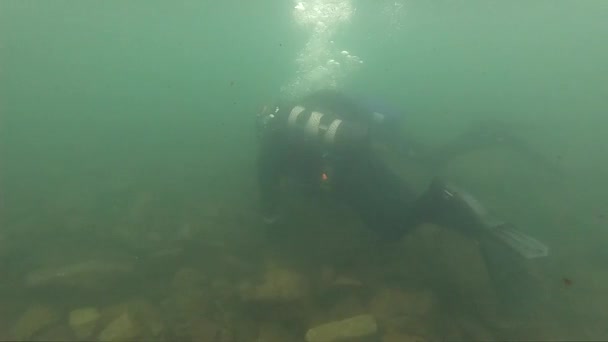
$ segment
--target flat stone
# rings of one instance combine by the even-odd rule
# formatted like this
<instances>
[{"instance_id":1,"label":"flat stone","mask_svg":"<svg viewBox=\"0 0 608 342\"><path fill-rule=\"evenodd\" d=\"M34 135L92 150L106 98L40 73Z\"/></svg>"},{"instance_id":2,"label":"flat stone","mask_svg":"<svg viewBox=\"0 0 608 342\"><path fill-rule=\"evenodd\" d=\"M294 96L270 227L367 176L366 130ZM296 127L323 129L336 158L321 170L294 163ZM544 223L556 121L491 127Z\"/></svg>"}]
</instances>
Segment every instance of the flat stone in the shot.
<instances>
[{"instance_id":1,"label":"flat stone","mask_svg":"<svg viewBox=\"0 0 608 342\"><path fill-rule=\"evenodd\" d=\"M135 324L130 317L128 313L123 313L123 314L110 323L100 334L98 338L99 341L107 342L130 341L136 340L140 333L139 328Z\"/></svg>"},{"instance_id":2,"label":"flat stone","mask_svg":"<svg viewBox=\"0 0 608 342\"><path fill-rule=\"evenodd\" d=\"M334 342L347 341L358 338L367 337L377 333L378 330L376 321L374 317L366 314L324 324L309 329L306 335L306 342Z\"/></svg>"},{"instance_id":3,"label":"flat stone","mask_svg":"<svg viewBox=\"0 0 608 342\"><path fill-rule=\"evenodd\" d=\"M28 309L19 319L16 323L13 331L14 337L18 340L30 340L34 335L58 321L58 316L56 312L47 307L41 306L33 306Z\"/></svg>"},{"instance_id":4,"label":"flat stone","mask_svg":"<svg viewBox=\"0 0 608 342\"><path fill-rule=\"evenodd\" d=\"M405 334L397 333L391 333L384 336L383 337L382 342L425 342L428 340L424 338L414 335Z\"/></svg>"},{"instance_id":5,"label":"flat stone","mask_svg":"<svg viewBox=\"0 0 608 342\"><path fill-rule=\"evenodd\" d=\"M91 260L57 267L42 268L28 273L25 280L25 285L31 288L35 288L51 286L56 286L85 289L90 290L107 290L105 282L110 280L114 281L120 276L129 274L133 270L134 264L128 261L122 262L115 262L100 260Z\"/></svg>"},{"instance_id":6,"label":"flat stone","mask_svg":"<svg viewBox=\"0 0 608 342\"><path fill-rule=\"evenodd\" d=\"M92 307L83 308L72 310L69 315L69 324L72 329L74 333L79 339L83 339L87 338L91 336L101 315L97 309Z\"/></svg>"},{"instance_id":7,"label":"flat stone","mask_svg":"<svg viewBox=\"0 0 608 342\"><path fill-rule=\"evenodd\" d=\"M165 323L161 314L158 308L145 299L141 298L133 298L131 300L106 307L101 310L101 318L99 319L98 326L108 326L113 322L117 320L126 313L130 322L136 333L139 340L146 340L146 341L163 339L166 331Z\"/></svg>"},{"instance_id":8,"label":"flat stone","mask_svg":"<svg viewBox=\"0 0 608 342\"><path fill-rule=\"evenodd\" d=\"M287 302L301 299L307 296L309 292L308 284L305 277L298 273L289 269L272 266L267 268L262 281L256 284L249 282L240 283L239 291L242 299L248 301Z\"/></svg>"}]
</instances>

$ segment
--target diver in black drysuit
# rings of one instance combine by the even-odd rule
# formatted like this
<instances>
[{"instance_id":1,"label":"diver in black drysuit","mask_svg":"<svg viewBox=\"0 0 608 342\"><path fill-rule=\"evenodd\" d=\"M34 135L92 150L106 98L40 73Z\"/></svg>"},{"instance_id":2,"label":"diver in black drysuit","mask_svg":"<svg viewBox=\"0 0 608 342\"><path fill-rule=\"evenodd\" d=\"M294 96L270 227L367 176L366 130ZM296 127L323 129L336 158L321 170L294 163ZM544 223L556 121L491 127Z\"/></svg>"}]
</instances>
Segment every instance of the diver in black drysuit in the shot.
<instances>
[{"instance_id":1,"label":"diver in black drysuit","mask_svg":"<svg viewBox=\"0 0 608 342\"><path fill-rule=\"evenodd\" d=\"M403 179L394 174L372 149L372 139L394 140L395 132L378 132L391 128L378 117L379 113L374 113L339 92L324 90L313 94L294 104L282 105L264 114L259 120L259 130L261 142L258 163L258 173L261 196L261 206L265 221L271 224L279 219L280 185L281 179L286 176L294 177L301 183L309 185L311 189L317 189L326 183L338 200L344 201L359 215L366 225L383 237L395 238L428 217L432 208L427 195L419 198Z\"/></svg>"},{"instance_id":2,"label":"diver in black drysuit","mask_svg":"<svg viewBox=\"0 0 608 342\"><path fill-rule=\"evenodd\" d=\"M267 109L258 115L258 131L260 142L258 158L258 180L260 188L262 214L273 237L283 228L280 222L280 203L282 199L282 178L290 177L309 191L329 191L337 200L347 204L379 237L387 241L395 241L422 222L431 222L453 228L477 240L495 289L500 290L504 303L520 304L521 293L529 293L533 287L542 290L528 274L525 259L548 256L548 248L540 242L520 232L511 225L492 216L473 196L453 185L436 178L431 183L427 191L420 195L392 170L375 147L379 145L391 145L397 151L403 152L411 148L423 151L413 158L431 167L441 167L451 156L475 148L475 141L485 145L492 142L511 141L503 138L503 132L476 126L474 130L446 146L432 151L405 139L400 133L398 122L392 121L390 115L376 112L339 92L326 90L314 93L298 101ZM494 318L500 306L482 293L475 301L477 309L490 327L500 321ZM525 145L516 142L508 146L527 152Z\"/></svg>"},{"instance_id":3,"label":"diver in black drysuit","mask_svg":"<svg viewBox=\"0 0 608 342\"><path fill-rule=\"evenodd\" d=\"M281 200L281 178L293 177L313 191L328 188L336 199L347 204L359 215L366 225L380 236L389 239L398 238L421 222L432 222L460 228L466 233L490 232L528 258L546 255L547 251L543 244L515 230L504 222L490 216L474 198L465 192L436 178L425 193L420 196L400 177L392 171L381 157L374 152L373 144L380 143L398 145L402 143L398 127L380 113L374 112L338 91L322 90L293 103L283 104L265 111L258 116L258 131L261 145L258 157L258 176L261 198L261 209L266 223L273 225L280 219L279 204Z\"/></svg>"},{"instance_id":4,"label":"diver in black drysuit","mask_svg":"<svg viewBox=\"0 0 608 342\"><path fill-rule=\"evenodd\" d=\"M339 92L323 91L312 94L296 104L280 106L261 120L266 120L260 127L261 148L258 161L258 173L261 195L262 212L266 221L272 223L279 218L278 207L280 199L280 181L285 175L297 178L301 184L307 184L313 189L322 186L324 182L329 183L330 191L340 200L345 202L360 215L367 225L382 235L397 235L405 228L414 225L417 218L414 210L416 199L414 192L400 179L388 170L385 164L372 152L371 143L374 115Z\"/></svg>"}]
</instances>

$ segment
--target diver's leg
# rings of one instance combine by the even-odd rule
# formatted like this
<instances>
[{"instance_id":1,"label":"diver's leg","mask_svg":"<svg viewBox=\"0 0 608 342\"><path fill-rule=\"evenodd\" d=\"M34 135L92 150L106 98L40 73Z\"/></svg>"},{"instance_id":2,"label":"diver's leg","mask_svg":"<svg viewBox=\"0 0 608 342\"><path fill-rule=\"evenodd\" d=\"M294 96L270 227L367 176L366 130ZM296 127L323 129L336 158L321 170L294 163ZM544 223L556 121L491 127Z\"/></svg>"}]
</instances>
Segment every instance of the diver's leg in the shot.
<instances>
[{"instance_id":1,"label":"diver's leg","mask_svg":"<svg viewBox=\"0 0 608 342\"><path fill-rule=\"evenodd\" d=\"M345 166L346 170L337 174L337 181L333 187L337 196L357 213L368 227L377 233L382 239L393 239L398 238L415 225L416 219L413 207L417 197L412 188L403 180L395 174L383 163L375 159L356 166Z\"/></svg>"},{"instance_id":2,"label":"diver's leg","mask_svg":"<svg viewBox=\"0 0 608 342\"><path fill-rule=\"evenodd\" d=\"M496 146L503 146L515 147L520 150L524 145L520 139L516 138L509 126L499 122L486 120L477 123L472 126L455 140L449 142L437 150L435 158L446 163L452 158L478 149Z\"/></svg>"},{"instance_id":3,"label":"diver's leg","mask_svg":"<svg viewBox=\"0 0 608 342\"><path fill-rule=\"evenodd\" d=\"M428 190L419 200L416 205L416 209L423 220L440 224L442 226L453 228L457 231L472 238L477 244L479 252L483 259L494 290L503 303L511 304L521 298L539 290L543 285L538 276L533 270L532 260L548 256L549 248L542 243L518 230L511 224L496 218L473 196L457 186L435 179L431 184ZM492 317L502 316L492 310L492 300L488 306L481 305L477 307L485 316ZM499 320L492 318L487 323L496 328L501 328Z\"/></svg>"},{"instance_id":4,"label":"diver's leg","mask_svg":"<svg viewBox=\"0 0 608 342\"><path fill-rule=\"evenodd\" d=\"M540 242L518 230L510 223L499 219L490 213L476 198L466 191L454 185L435 178L432 182L427 192L417 201L416 210L423 219L454 227L466 234L485 239L492 239L501 242L517 254L526 259L531 259L548 256L548 248Z\"/></svg>"},{"instance_id":5,"label":"diver's leg","mask_svg":"<svg viewBox=\"0 0 608 342\"><path fill-rule=\"evenodd\" d=\"M516 133L525 128L525 126L506 123L498 120L483 120L473 125L467 130L455 139L437 148L426 150L423 156L418 157L436 169L441 169L452 159L461 155L477 150L503 146L518 153L525 158L548 169L556 170L556 163L550 160L546 156L535 150Z\"/></svg>"}]
</instances>

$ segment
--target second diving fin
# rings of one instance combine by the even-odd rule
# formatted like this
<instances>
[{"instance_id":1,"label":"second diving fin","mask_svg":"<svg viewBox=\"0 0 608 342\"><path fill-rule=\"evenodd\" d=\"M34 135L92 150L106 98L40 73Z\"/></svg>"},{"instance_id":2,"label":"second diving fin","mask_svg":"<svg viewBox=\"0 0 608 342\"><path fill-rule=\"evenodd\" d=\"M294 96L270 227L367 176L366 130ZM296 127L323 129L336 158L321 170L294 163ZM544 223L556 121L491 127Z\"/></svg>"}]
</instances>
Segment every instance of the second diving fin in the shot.
<instances>
[{"instance_id":1,"label":"second diving fin","mask_svg":"<svg viewBox=\"0 0 608 342\"><path fill-rule=\"evenodd\" d=\"M527 235L520 231L515 229L509 224L505 223L505 224L487 228L490 233L502 241L515 251L520 255L527 259L531 259L549 256L549 247L532 237Z\"/></svg>"},{"instance_id":2,"label":"second diving fin","mask_svg":"<svg viewBox=\"0 0 608 342\"><path fill-rule=\"evenodd\" d=\"M477 199L467 192L451 184L447 184L435 179L434 187L440 187L443 191L442 195L443 199L451 202L455 201L460 208L466 207L483 231L488 233L505 244L518 254L527 259L531 259L549 256L549 248L543 243L514 228L512 224L502 221L491 215Z\"/></svg>"}]
</instances>

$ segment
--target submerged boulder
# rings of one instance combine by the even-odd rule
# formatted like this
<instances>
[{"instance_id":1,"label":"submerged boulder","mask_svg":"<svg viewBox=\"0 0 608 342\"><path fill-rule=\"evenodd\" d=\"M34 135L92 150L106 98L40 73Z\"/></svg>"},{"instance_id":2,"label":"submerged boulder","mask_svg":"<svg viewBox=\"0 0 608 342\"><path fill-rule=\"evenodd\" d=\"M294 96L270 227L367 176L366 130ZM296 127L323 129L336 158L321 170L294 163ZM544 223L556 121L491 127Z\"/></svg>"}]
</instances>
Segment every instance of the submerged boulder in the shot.
<instances>
[{"instance_id":1,"label":"submerged boulder","mask_svg":"<svg viewBox=\"0 0 608 342\"><path fill-rule=\"evenodd\" d=\"M107 289L108 284L122 280L124 276L128 276L134 270L134 263L126 261L124 262L119 262L99 260L89 260L85 261L56 267L48 267L35 270L27 274L25 278L25 285L29 288L59 287L83 289L88 290L103 290Z\"/></svg>"},{"instance_id":2,"label":"submerged boulder","mask_svg":"<svg viewBox=\"0 0 608 342\"><path fill-rule=\"evenodd\" d=\"M305 337L307 342L337 342L352 341L371 336L377 333L378 329L375 318L371 315L366 314L348 318L343 320L326 323L312 328L308 330Z\"/></svg>"},{"instance_id":3,"label":"submerged boulder","mask_svg":"<svg viewBox=\"0 0 608 342\"><path fill-rule=\"evenodd\" d=\"M29 308L17 321L14 326L13 334L15 339L20 340L31 340L31 338L44 329L50 326L59 320L59 314L47 306L40 306L36 305Z\"/></svg>"},{"instance_id":4,"label":"submerged boulder","mask_svg":"<svg viewBox=\"0 0 608 342\"><path fill-rule=\"evenodd\" d=\"M382 342L425 342L429 340L419 336L402 333L391 333L384 335L382 339Z\"/></svg>"},{"instance_id":5,"label":"submerged boulder","mask_svg":"<svg viewBox=\"0 0 608 342\"><path fill-rule=\"evenodd\" d=\"M393 288L388 288L380 291L372 298L369 305L371 313L376 317L383 330L390 332L404 332L410 334L426 336L434 330L434 324L438 315L437 304L438 300L432 292L427 290L411 290L407 291Z\"/></svg>"},{"instance_id":6,"label":"submerged boulder","mask_svg":"<svg viewBox=\"0 0 608 342\"><path fill-rule=\"evenodd\" d=\"M166 326L162 316L157 307L144 299L134 299L129 301L104 308L101 312L101 317L99 321L99 325L104 327L99 336L102 341L101 337L112 337L114 341L121 341L125 339L135 340L134 339L147 341L162 340L166 331Z\"/></svg>"},{"instance_id":7,"label":"submerged boulder","mask_svg":"<svg viewBox=\"0 0 608 342\"><path fill-rule=\"evenodd\" d=\"M309 286L306 278L297 272L292 270L276 266L268 266L261 281L256 283L248 282L243 282L238 289L242 299L247 301L286 302L302 299L308 295L309 291Z\"/></svg>"},{"instance_id":8,"label":"submerged boulder","mask_svg":"<svg viewBox=\"0 0 608 342\"><path fill-rule=\"evenodd\" d=\"M98 340L106 342L129 341L137 340L141 335L141 330L139 326L134 322L128 312L125 312L117 318L110 323L105 329L103 329L99 335Z\"/></svg>"},{"instance_id":9,"label":"submerged boulder","mask_svg":"<svg viewBox=\"0 0 608 342\"><path fill-rule=\"evenodd\" d=\"M98 321L100 317L100 313L96 308L92 307L83 308L72 310L69 315L69 324L76 337L80 339L86 339L90 337L93 333L96 327Z\"/></svg>"}]
</instances>

